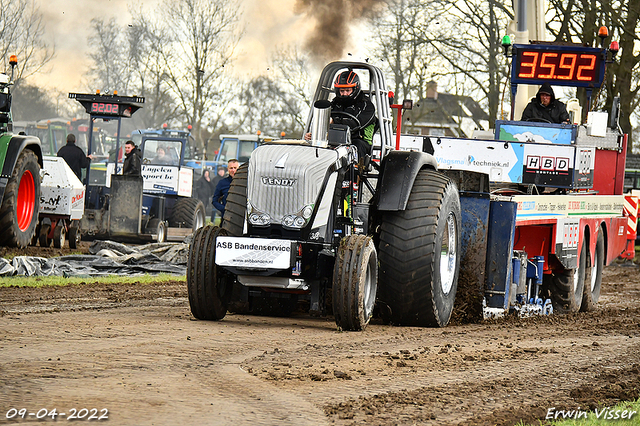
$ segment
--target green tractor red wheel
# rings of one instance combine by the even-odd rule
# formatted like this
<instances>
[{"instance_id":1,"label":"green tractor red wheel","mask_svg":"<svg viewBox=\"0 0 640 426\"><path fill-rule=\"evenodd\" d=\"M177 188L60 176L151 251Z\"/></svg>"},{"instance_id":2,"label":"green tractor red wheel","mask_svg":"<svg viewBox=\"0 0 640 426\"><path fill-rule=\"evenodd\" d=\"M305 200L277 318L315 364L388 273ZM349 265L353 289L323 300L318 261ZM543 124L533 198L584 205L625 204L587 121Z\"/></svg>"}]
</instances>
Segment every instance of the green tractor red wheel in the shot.
<instances>
[{"instance_id":1,"label":"green tractor red wheel","mask_svg":"<svg viewBox=\"0 0 640 426\"><path fill-rule=\"evenodd\" d=\"M40 168L36 154L32 150L25 149L19 155L9 180L6 185L0 209L0 245L24 248L30 243L35 232L38 221L40 185Z\"/></svg>"}]
</instances>

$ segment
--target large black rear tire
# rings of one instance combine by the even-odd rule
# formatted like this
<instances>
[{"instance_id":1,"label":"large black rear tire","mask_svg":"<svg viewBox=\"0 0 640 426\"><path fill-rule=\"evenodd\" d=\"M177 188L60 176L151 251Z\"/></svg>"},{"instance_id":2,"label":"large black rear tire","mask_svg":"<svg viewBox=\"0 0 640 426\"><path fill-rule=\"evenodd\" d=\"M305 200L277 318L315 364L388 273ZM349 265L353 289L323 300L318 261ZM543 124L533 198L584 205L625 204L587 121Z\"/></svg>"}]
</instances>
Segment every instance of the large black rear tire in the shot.
<instances>
[{"instance_id":1,"label":"large black rear tire","mask_svg":"<svg viewBox=\"0 0 640 426\"><path fill-rule=\"evenodd\" d=\"M232 287L232 278L224 271L215 264L215 243L218 235L227 235L225 231L216 226L208 225L197 230L189 249L187 268L187 283L189 300L191 311L194 317L201 320L221 320L226 314Z\"/></svg>"},{"instance_id":2,"label":"large black rear tire","mask_svg":"<svg viewBox=\"0 0 640 426\"><path fill-rule=\"evenodd\" d=\"M222 228L226 230L230 236L239 236L243 235L247 204L247 191L248 165L246 162L238 168L232 180L227 197L226 202Z\"/></svg>"},{"instance_id":3,"label":"large black rear tire","mask_svg":"<svg viewBox=\"0 0 640 426\"><path fill-rule=\"evenodd\" d=\"M386 306L385 318L394 324L445 327L450 320L456 293L460 259L461 208L456 185L445 176L433 170L423 169L417 174L405 211L383 212L379 249L380 270L378 292L379 301Z\"/></svg>"},{"instance_id":4,"label":"large black rear tire","mask_svg":"<svg viewBox=\"0 0 640 426\"><path fill-rule=\"evenodd\" d=\"M194 232L205 224L205 213L204 204L199 199L193 198L180 198L175 204L170 218L169 219L169 223L171 227L191 228Z\"/></svg>"},{"instance_id":5,"label":"large black rear tire","mask_svg":"<svg viewBox=\"0 0 640 426\"><path fill-rule=\"evenodd\" d=\"M5 188L4 196L0 208L0 245L14 247L24 248L30 243L34 234L38 223L40 196L40 168L36 154L28 149L24 149L19 155L14 168Z\"/></svg>"},{"instance_id":6,"label":"large black rear tire","mask_svg":"<svg viewBox=\"0 0 640 426\"><path fill-rule=\"evenodd\" d=\"M377 257L375 247L371 238L363 235L351 235L342 239L336 258L333 275L333 292L332 297L333 309L336 325L341 329L347 331L355 331L364 330L371 319L376 298L377 286Z\"/></svg>"},{"instance_id":7,"label":"large black rear tire","mask_svg":"<svg viewBox=\"0 0 640 426\"><path fill-rule=\"evenodd\" d=\"M593 259L589 256L590 261L585 263L584 272L584 280L582 302L580 310L585 312L594 310L599 300L601 288L602 275L605 259L605 246L603 230L599 229L595 250L595 254Z\"/></svg>"}]
</instances>

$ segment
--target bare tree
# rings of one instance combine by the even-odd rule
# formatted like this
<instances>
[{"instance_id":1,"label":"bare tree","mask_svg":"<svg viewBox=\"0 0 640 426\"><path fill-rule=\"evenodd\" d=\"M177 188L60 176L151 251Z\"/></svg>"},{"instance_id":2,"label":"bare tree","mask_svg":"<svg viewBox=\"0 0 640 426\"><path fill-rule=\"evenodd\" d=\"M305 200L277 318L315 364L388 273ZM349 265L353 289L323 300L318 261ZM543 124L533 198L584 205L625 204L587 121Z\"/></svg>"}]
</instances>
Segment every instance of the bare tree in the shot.
<instances>
[{"instance_id":1,"label":"bare tree","mask_svg":"<svg viewBox=\"0 0 640 426\"><path fill-rule=\"evenodd\" d=\"M596 46L600 41L597 36L599 26L603 25L608 26L611 39L619 41L620 52L608 66L602 93L595 93L592 107L601 107L609 111L615 97L619 97L621 110L620 126L624 132L629 134L629 152L633 147L633 133L631 118L634 114L639 119L638 107L640 103L640 56L637 52L637 46L640 39L640 3L636 0L573 0L569 1L551 0L549 6L555 17L546 27L555 36L556 40L578 42L590 46ZM586 93L583 89L577 92L584 106L586 102Z\"/></svg>"},{"instance_id":2,"label":"bare tree","mask_svg":"<svg viewBox=\"0 0 640 426\"><path fill-rule=\"evenodd\" d=\"M0 56L4 64L4 70L8 68L9 56L13 54L18 55L18 65L16 69L15 81L18 86L20 81L38 72L43 71L55 54L55 47L45 41L44 34L45 28L42 15L36 5L34 0L0 0Z\"/></svg>"},{"instance_id":3,"label":"bare tree","mask_svg":"<svg viewBox=\"0 0 640 426\"><path fill-rule=\"evenodd\" d=\"M390 85L399 98L405 99L424 96L426 89L426 84L431 76L431 69L428 65L433 63L432 55L433 50L429 45L430 40L424 38L428 33L430 28L438 25L437 3L428 3L423 0L386 0L387 8L387 13L372 18L372 26L376 30L371 32L371 38L376 46L373 57L382 63L382 67L391 75L393 79ZM418 39L413 29L419 26L424 29L418 33L422 36Z\"/></svg>"},{"instance_id":4,"label":"bare tree","mask_svg":"<svg viewBox=\"0 0 640 426\"><path fill-rule=\"evenodd\" d=\"M313 94L311 64L311 59L300 51L295 45L287 47L283 47L277 50L272 59L274 75L273 77L280 89L276 93L276 98L283 106L283 110L289 117L290 126L285 131L289 134L294 134L303 131L311 104Z\"/></svg>"},{"instance_id":5,"label":"bare tree","mask_svg":"<svg viewBox=\"0 0 640 426\"><path fill-rule=\"evenodd\" d=\"M92 35L88 40L88 44L92 49L88 56L92 59L93 63L89 70L89 75L93 84L98 85L94 89L99 89L104 92L112 92L116 89L122 93L128 92L130 79L130 71L128 67L127 55L126 34L112 17L107 23L103 19L95 18L91 20L91 25L93 29Z\"/></svg>"},{"instance_id":6,"label":"bare tree","mask_svg":"<svg viewBox=\"0 0 640 426\"><path fill-rule=\"evenodd\" d=\"M166 23L165 30L170 36L170 42L163 51L164 63L167 80L178 102L179 108L184 121L193 125L194 135L197 141L202 141L201 133L204 126L215 128L220 125L231 99L226 91L225 75L224 68L230 64L233 52L241 36L238 23L240 18L239 3L233 0L165 0L162 9L167 13L161 20Z\"/></svg>"},{"instance_id":7,"label":"bare tree","mask_svg":"<svg viewBox=\"0 0 640 426\"><path fill-rule=\"evenodd\" d=\"M141 119L145 128L159 128L163 123L175 121L180 117L178 106L172 93L167 72L165 70L164 51L165 47L169 42L169 38L165 32L164 27L149 21L141 11L131 11L133 17L132 22L127 28L129 70L132 76L133 89L136 95L145 97L145 108L136 114L136 118Z\"/></svg>"},{"instance_id":8,"label":"bare tree","mask_svg":"<svg viewBox=\"0 0 640 426\"><path fill-rule=\"evenodd\" d=\"M389 14L373 23L375 27L384 27L374 37L378 45L378 58L386 62L388 67L393 73L397 91L405 97L415 95L422 97L430 79L439 79L442 86L457 87L456 92L463 90L488 106L491 127L498 115L501 84L506 84L506 60L502 54L500 29L506 29L509 20L514 17L504 0L441 0L437 1L417 0L388 0ZM464 82L461 87L455 82Z\"/></svg>"}]
</instances>

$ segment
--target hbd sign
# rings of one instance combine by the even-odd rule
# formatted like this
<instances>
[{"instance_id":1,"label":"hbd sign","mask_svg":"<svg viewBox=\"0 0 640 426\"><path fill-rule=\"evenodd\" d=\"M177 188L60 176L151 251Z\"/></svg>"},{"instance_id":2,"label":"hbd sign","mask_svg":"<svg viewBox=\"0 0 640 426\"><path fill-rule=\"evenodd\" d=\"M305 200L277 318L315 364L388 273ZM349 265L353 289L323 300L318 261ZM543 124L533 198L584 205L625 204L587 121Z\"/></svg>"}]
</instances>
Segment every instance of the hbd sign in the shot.
<instances>
[{"instance_id":1,"label":"hbd sign","mask_svg":"<svg viewBox=\"0 0 640 426\"><path fill-rule=\"evenodd\" d=\"M532 170L548 171L567 172L569 171L569 158L559 157L536 156L528 155L526 163L526 168Z\"/></svg>"}]
</instances>

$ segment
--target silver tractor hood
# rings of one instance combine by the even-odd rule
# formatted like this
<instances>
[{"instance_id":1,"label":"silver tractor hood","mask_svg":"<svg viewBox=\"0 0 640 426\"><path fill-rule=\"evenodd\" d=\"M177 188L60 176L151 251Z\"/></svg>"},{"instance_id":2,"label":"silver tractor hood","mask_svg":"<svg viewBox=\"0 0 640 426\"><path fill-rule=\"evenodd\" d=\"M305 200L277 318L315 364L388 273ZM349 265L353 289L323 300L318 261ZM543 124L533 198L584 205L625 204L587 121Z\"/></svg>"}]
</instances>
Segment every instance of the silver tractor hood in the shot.
<instances>
[{"instance_id":1,"label":"silver tractor hood","mask_svg":"<svg viewBox=\"0 0 640 426\"><path fill-rule=\"evenodd\" d=\"M326 178L336 168L331 165L339 166L339 158L347 154L346 150L323 149L305 145L273 144L258 147L251 155L248 170L247 195L247 220L254 226L266 226L278 224L290 229L300 229L306 226L317 203ZM328 189L333 193L333 188Z\"/></svg>"}]
</instances>

